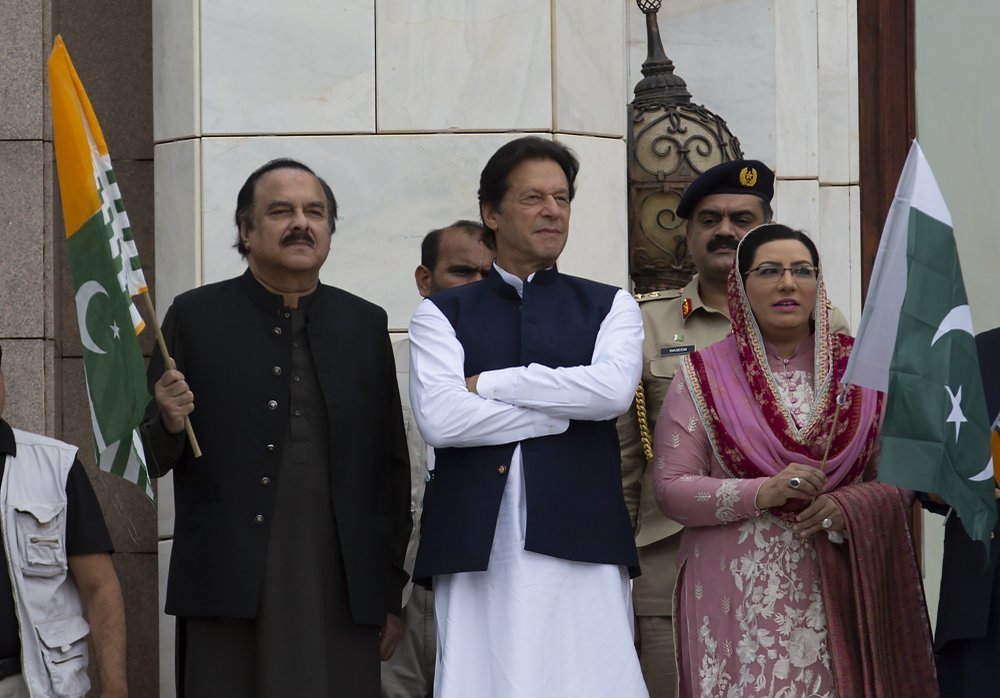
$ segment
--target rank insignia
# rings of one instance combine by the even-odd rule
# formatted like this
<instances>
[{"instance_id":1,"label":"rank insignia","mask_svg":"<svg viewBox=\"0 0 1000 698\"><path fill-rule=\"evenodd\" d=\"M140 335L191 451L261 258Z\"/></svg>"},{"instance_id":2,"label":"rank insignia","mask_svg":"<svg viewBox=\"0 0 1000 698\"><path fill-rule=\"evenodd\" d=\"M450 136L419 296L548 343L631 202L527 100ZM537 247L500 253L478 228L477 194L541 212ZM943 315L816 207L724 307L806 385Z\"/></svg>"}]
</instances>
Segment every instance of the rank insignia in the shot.
<instances>
[{"instance_id":1,"label":"rank insignia","mask_svg":"<svg viewBox=\"0 0 1000 698\"><path fill-rule=\"evenodd\" d=\"M686 319L691 312L693 308L691 298L687 297L683 299L682 306L682 319Z\"/></svg>"},{"instance_id":2,"label":"rank insignia","mask_svg":"<svg viewBox=\"0 0 1000 698\"><path fill-rule=\"evenodd\" d=\"M757 172L755 168L747 166L741 169L739 176L740 184L745 187L751 188L755 186L757 181Z\"/></svg>"}]
</instances>

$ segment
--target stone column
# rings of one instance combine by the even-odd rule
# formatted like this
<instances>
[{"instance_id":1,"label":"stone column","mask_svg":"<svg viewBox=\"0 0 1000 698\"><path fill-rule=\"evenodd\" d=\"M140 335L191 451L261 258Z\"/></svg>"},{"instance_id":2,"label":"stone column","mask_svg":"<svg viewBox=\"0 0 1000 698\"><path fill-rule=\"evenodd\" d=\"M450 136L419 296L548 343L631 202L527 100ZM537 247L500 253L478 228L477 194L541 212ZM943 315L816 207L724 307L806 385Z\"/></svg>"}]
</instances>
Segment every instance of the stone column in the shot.
<instances>
[{"instance_id":1,"label":"stone column","mask_svg":"<svg viewBox=\"0 0 1000 698\"><path fill-rule=\"evenodd\" d=\"M113 560L125 593L130 696L158 696L156 556L155 508L135 486L96 470L73 295L66 259L66 248L54 158L45 65L55 34L62 33L101 122L114 161L140 250L148 249L147 277L152 276L153 185L151 15L150 2L106 3L95 0L0 0L0 197L5 215L0 216L0 338L3 348L8 400L3 416L12 426L53 436L77 445L104 512L115 548ZM96 669L90 671L96 687Z\"/></svg>"}]
</instances>

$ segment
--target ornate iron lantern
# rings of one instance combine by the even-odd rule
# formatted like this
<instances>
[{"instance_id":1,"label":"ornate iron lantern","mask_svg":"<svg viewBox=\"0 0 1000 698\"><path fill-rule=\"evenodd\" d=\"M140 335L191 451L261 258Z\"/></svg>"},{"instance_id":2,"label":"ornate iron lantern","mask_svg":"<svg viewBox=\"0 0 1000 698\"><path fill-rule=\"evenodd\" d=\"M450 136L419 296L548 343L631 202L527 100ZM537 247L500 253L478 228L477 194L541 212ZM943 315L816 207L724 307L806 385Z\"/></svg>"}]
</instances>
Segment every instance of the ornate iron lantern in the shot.
<instances>
[{"instance_id":1,"label":"ornate iron lantern","mask_svg":"<svg viewBox=\"0 0 1000 698\"><path fill-rule=\"evenodd\" d=\"M661 6L661 0L635 0L646 19L648 55L641 68L644 77L634 87L635 100L629 105L630 127L628 137L629 223L629 261L630 273L637 292L683 287L695 272L687 249L683 220L676 216L676 207L689 183L708 168L725 161L742 157L740 144L723 119L702 106L692 103L685 81L674 73L674 64L665 54L659 31L656 14Z\"/></svg>"}]
</instances>

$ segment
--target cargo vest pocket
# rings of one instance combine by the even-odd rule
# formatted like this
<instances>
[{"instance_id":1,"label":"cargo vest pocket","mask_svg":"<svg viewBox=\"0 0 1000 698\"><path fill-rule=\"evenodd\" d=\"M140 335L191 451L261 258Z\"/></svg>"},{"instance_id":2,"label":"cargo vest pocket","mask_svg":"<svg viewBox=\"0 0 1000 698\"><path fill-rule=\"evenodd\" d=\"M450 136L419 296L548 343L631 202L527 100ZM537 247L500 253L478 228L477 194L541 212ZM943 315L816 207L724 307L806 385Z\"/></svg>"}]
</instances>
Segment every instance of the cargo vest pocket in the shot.
<instances>
[{"instance_id":1,"label":"cargo vest pocket","mask_svg":"<svg viewBox=\"0 0 1000 698\"><path fill-rule=\"evenodd\" d=\"M89 633L89 626L83 616L74 616L37 624L35 628L40 641L43 660L56 696L84 696L90 688L90 682L87 672L89 658L86 638Z\"/></svg>"},{"instance_id":2,"label":"cargo vest pocket","mask_svg":"<svg viewBox=\"0 0 1000 698\"><path fill-rule=\"evenodd\" d=\"M68 568L64 537L65 505L35 504L27 504L16 507L15 525L20 552L20 564L24 576L45 577L55 577L65 573Z\"/></svg>"}]
</instances>

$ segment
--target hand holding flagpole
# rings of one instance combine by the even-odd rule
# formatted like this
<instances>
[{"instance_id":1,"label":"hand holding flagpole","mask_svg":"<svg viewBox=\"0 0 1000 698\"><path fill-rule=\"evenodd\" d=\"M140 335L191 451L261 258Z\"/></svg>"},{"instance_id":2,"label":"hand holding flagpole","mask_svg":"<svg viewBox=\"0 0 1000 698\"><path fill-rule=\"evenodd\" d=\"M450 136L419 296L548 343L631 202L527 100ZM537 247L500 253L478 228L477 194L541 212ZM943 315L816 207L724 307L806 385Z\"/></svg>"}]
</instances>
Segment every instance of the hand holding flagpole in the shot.
<instances>
[{"instance_id":1,"label":"hand holding flagpole","mask_svg":"<svg viewBox=\"0 0 1000 698\"><path fill-rule=\"evenodd\" d=\"M147 291L146 293L141 294L145 300L145 304L150 316L157 343L163 359L164 366L170 368L170 359L169 352L162 334L161 328L155 313L155 309ZM193 429L189 416L184 416L184 426L194 457L198 459L202 455L198 441Z\"/></svg>"}]
</instances>

